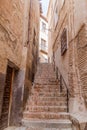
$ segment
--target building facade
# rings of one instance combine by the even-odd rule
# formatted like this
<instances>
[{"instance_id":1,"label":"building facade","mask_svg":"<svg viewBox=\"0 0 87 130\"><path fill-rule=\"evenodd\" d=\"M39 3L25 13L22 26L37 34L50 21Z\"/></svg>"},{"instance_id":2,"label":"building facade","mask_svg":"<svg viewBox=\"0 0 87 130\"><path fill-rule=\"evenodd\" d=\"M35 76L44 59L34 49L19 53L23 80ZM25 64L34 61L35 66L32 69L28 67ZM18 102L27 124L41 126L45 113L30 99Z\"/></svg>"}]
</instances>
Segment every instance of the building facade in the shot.
<instances>
[{"instance_id":1,"label":"building facade","mask_svg":"<svg viewBox=\"0 0 87 130\"><path fill-rule=\"evenodd\" d=\"M28 97L31 92L31 90L32 84L34 80L34 76L36 72L37 65L39 53L39 37L40 23L39 25L40 17L40 8L39 1L37 0L32 0L34 1L31 0L30 3L30 9L29 13L27 10L26 14L26 16L28 12L29 17L29 21L27 29L28 29L27 32L27 39L25 39L26 41L25 40L24 54L26 51L26 58L25 58L26 60L25 69L26 67L25 72L25 78L24 93L24 108L26 104L26 102ZM25 25L26 27L26 22Z\"/></svg>"},{"instance_id":2,"label":"building facade","mask_svg":"<svg viewBox=\"0 0 87 130\"><path fill-rule=\"evenodd\" d=\"M34 76L36 69L37 62L34 58L38 59L37 58L38 54L39 36L39 20L40 14L39 1L37 0L28 0L24 1L22 0L16 1L18 0L13 1L11 0L5 1L7 0L1 0L0 3L0 130L2 130L6 127L10 125L19 125L21 121L24 106L23 101L25 101L26 97L26 88L29 88L27 89L28 91L32 83L32 79L28 76L33 75ZM33 67L34 65L34 69L32 69Z\"/></svg>"},{"instance_id":3,"label":"building facade","mask_svg":"<svg viewBox=\"0 0 87 130\"><path fill-rule=\"evenodd\" d=\"M69 95L69 112L71 113L73 122L76 128L74 129L76 130L80 129L81 130L86 130L87 128L84 124L81 129L81 126L76 126L81 121L79 116L81 116L81 120L82 118L84 123L85 122L87 122L87 119L84 122L85 117L85 115L87 112L87 61L87 41L86 43L87 37L87 10L86 5L87 7L87 1L85 0L84 1L78 0L50 0L47 16L48 16L48 27L51 31L49 32L48 47L48 56L50 60L55 66L54 70L55 69L57 73L57 74L60 78L60 84L62 84L64 83L67 88ZM75 119L79 122L77 124L74 119Z\"/></svg>"},{"instance_id":4,"label":"building facade","mask_svg":"<svg viewBox=\"0 0 87 130\"><path fill-rule=\"evenodd\" d=\"M39 54L40 62L43 63L48 62L48 22L46 18L46 17L41 14L40 17L40 32L39 45Z\"/></svg>"}]
</instances>

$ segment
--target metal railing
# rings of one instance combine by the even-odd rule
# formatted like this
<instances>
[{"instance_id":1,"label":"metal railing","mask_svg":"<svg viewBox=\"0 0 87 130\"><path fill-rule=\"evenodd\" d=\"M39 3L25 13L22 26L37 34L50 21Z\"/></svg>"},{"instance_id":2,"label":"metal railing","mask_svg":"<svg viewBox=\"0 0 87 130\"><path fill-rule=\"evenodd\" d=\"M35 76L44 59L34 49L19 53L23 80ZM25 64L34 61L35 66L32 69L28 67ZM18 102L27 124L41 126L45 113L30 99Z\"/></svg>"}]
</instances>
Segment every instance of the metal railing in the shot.
<instances>
[{"instance_id":1,"label":"metal railing","mask_svg":"<svg viewBox=\"0 0 87 130\"><path fill-rule=\"evenodd\" d=\"M69 88L68 89L67 85L58 67L57 66L54 70L56 71L56 77L58 80L60 87L60 93L64 93L66 95L67 99L67 112L69 112L69 98L71 94L70 95Z\"/></svg>"}]
</instances>

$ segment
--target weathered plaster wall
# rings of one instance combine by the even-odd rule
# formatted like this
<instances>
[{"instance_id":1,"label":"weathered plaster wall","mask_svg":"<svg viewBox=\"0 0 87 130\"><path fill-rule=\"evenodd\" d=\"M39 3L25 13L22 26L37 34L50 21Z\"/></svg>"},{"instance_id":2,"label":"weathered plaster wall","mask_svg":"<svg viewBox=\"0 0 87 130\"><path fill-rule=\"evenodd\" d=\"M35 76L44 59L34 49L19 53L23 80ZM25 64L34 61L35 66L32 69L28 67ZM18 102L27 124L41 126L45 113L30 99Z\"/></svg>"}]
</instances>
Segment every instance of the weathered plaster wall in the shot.
<instances>
[{"instance_id":1,"label":"weathered plaster wall","mask_svg":"<svg viewBox=\"0 0 87 130\"><path fill-rule=\"evenodd\" d=\"M29 21L28 34L28 38L27 45L26 45L28 49L27 52L26 68L25 79L24 95L24 106L25 106L27 99L31 91L32 84L34 75L36 71L37 65L38 54L39 50L38 51L39 47L38 49L39 43L39 26L40 14L39 1L37 0L32 0L34 1L31 0L30 5Z\"/></svg>"},{"instance_id":2,"label":"weathered plaster wall","mask_svg":"<svg viewBox=\"0 0 87 130\"><path fill-rule=\"evenodd\" d=\"M10 125L19 125L21 121L23 110L23 100L25 94L26 97L26 93L27 91L27 95L26 99L27 101L28 93L27 89L25 93L25 88L27 88L28 88L28 91L32 83L30 77L32 77L32 74L35 73L36 69L38 52L39 34L39 18L40 14L39 7L39 1L37 0L31 0L31 6L30 4L30 0L22 1L24 0L14 0L16 1L10 0L1 0L0 3L0 117L1 115L2 105L3 99L3 95L5 83L6 71L8 63L9 60L12 64L12 66L10 67L14 68L14 78L12 86L12 103L10 121ZM35 42L34 40L35 38ZM29 73L30 71L30 75Z\"/></svg>"},{"instance_id":3,"label":"weathered plaster wall","mask_svg":"<svg viewBox=\"0 0 87 130\"><path fill-rule=\"evenodd\" d=\"M23 40L23 18L24 12L23 14L24 10L23 8L24 6L24 2L20 0L20 1L15 0L15 1L10 0L6 1L7 0L1 0L0 3L0 78L1 76L0 83L0 112L1 110L2 100L3 96L4 84L5 80L6 70L8 62L8 60L9 60L19 67L20 68L22 54Z\"/></svg>"}]
</instances>

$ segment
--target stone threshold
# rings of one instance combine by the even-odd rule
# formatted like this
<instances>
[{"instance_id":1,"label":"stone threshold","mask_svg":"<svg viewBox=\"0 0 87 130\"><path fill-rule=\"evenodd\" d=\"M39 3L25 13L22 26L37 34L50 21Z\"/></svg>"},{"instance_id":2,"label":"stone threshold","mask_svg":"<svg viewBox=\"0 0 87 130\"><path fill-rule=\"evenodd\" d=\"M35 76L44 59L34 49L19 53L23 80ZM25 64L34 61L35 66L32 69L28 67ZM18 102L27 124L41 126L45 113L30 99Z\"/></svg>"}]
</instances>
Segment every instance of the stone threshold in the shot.
<instances>
[{"instance_id":1,"label":"stone threshold","mask_svg":"<svg viewBox=\"0 0 87 130\"><path fill-rule=\"evenodd\" d=\"M74 127L79 128L79 130L87 130L87 112L83 113L80 113L70 114L70 119Z\"/></svg>"},{"instance_id":2,"label":"stone threshold","mask_svg":"<svg viewBox=\"0 0 87 130\"><path fill-rule=\"evenodd\" d=\"M26 130L26 127L19 127L11 126L13 127L8 127L3 130Z\"/></svg>"}]
</instances>

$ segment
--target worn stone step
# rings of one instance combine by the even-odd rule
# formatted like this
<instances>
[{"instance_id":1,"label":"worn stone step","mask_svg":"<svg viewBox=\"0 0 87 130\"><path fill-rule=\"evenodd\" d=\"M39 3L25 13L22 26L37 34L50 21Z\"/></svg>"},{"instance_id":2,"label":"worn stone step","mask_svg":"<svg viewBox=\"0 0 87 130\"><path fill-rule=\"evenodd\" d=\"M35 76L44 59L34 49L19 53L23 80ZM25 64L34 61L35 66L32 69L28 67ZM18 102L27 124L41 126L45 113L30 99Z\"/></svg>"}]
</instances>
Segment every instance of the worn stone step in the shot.
<instances>
[{"instance_id":1,"label":"worn stone step","mask_svg":"<svg viewBox=\"0 0 87 130\"><path fill-rule=\"evenodd\" d=\"M43 88L45 89L33 89L31 92L31 96L35 96L33 95L38 96L40 96L43 97L41 96L45 97L43 96L48 97L65 97L66 95L66 91L63 91L61 94L60 91L57 89L49 89L45 88L47 89Z\"/></svg>"},{"instance_id":2,"label":"worn stone step","mask_svg":"<svg viewBox=\"0 0 87 130\"><path fill-rule=\"evenodd\" d=\"M67 112L67 107L65 106L27 106L25 111L26 111L29 112L27 111L32 112Z\"/></svg>"},{"instance_id":3,"label":"worn stone step","mask_svg":"<svg viewBox=\"0 0 87 130\"><path fill-rule=\"evenodd\" d=\"M34 81L34 84L47 85L57 85L57 82L53 82L44 80L36 80L38 81Z\"/></svg>"},{"instance_id":4,"label":"worn stone step","mask_svg":"<svg viewBox=\"0 0 87 130\"><path fill-rule=\"evenodd\" d=\"M60 128L44 128L40 127L36 126L38 127L30 126L32 127L29 126L27 127L9 127L3 130L60 130ZM61 128L61 130L66 130L66 128ZM71 128L67 128L67 130L73 130Z\"/></svg>"},{"instance_id":5,"label":"worn stone step","mask_svg":"<svg viewBox=\"0 0 87 130\"><path fill-rule=\"evenodd\" d=\"M41 70L40 68L38 69L37 70L36 76L37 74L38 76L43 74L46 75L47 74L50 76L56 75L56 72L52 69L42 68ZM53 74L53 75L49 75L51 74Z\"/></svg>"},{"instance_id":6,"label":"worn stone step","mask_svg":"<svg viewBox=\"0 0 87 130\"><path fill-rule=\"evenodd\" d=\"M61 94L57 91L53 92L36 92L34 91L30 94L33 95L44 97L44 96L47 97L59 97L60 95Z\"/></svg>"},{"instance_id":7,"label":"worn stone step","mask_svg":"<svg viewBox=\"0 0 87 130\"><path fill-rule=\"evenodd\" d=\"M45 101L43 102L47 101L45 102L49 101L48 102L50 101L53 102L51 101L56 102L54 101L61 102L61 101L66 102L67 101L67 97L65 95L64 97L58 96L40 96L32 95L34 96L30 96L28 101Z\"/></svg>"},{"instance_id":8,"label":"worn stone step","mask_svg":"<svg viewBox=\"0 0 87 130\"><path fill-rule=\"evenodd\" d=\"M39 88L37 89L32 90L32 93L35 93L33 92L38 93L58 93L60 96L60 90L57 88L53 89L55 88L48 89L50 88L46 88L40 89Z\"/></svg>"},{"instance_id":9,"label":"worn stone step","mask_svg":"<svg viewBox=\"0 0 87 130\"><path fill-rule=\"evenodd\" d=\"M44 128L48 128L52 129L53 128L57 128L57 129L60 128L67 128L65 129L71 128L72 123L71 122L71 121L67 119L66 120L62 119L64 120L54 120L56 119L52 120L36 120L38 119L31 120L33 119L25 120L23 118L22 123L22 125L28 127L33 127L31 126L38 128L36 127ZM41 128L41 130L42 130L42 129ZM56 129L55 129L55 130L56 130Z\"/></svg>"},{"instance_id":10,"label":"worn stone step","mask_svg":"<svg viewBox=\"0 0 87 130\"><path fill-rule=\"evenodd\" d=\"M39 84L35 84L33 89L38 90L49 90L53 89L51 90L55 89L53 90L59 89L58 83L57 85L51 85L47 84L49 85Z\"/></svg>"},{"instance_id":11,"label":"worn stone step","mask_svg":"<svg viewBox=\"0 0 87 130\"><path fill-rule=\"evenodd\" d=\"M29 130L72 130L72 128L48 128L36 127L30 127L26 129Z\"/></svg>"},{"instance_id":12,"label":"worn stone step","mask_svg":"<svg viewBox=\"0 0 87 130\"><path fill-rule=\"evenodd\" d=\"M60 94L60 89L58 87L52 88L53 87L49 88L47 86L47 88L43 86L43 88L38 87L40 88L36 88L32 89L32 92L59 92Z\"/></svg>"},{"instance_id":13,"label":"worn stone step","mask_svg":"<svg viewBox=\"0 0 87 130\"><path fill-rule=\"evenodd\" d=\"M26 104L32 106L38 105L36 106L61 106L59 105L64 106L65 105L66 107L67 103L67 100L66 102L64 101L58 101L60 102L56 101L30 101Z\"/></svg>"},{"instance_id":14,"label":"worn stone step","mask_svg":"<svg viewBox=\"0 0 87 130\"><path fill-rule=\"evenodd\" d=\"M43 97L56 97L65 98L66 96L66 92L64 92L60 94L60 93L56 91L57 92L47 92L49 91L45 92L36 92L32 91L30 96Z\"/></svg>"},{"instance_id":15,"label":"worn stone step","mask_svg":"<svg viewBox=\"0 0 87 130\"><path fill-rule=\"evenodd\" d=\"M40 85L36 84L34 87L34 89L38 90L37 89L43 90L42 89L44 90L49 89L49 90L53 89L56 90L54 89L59 89L59 86L57 85L45 85L41 84L43 85L38 84Z\"/></svg>"},{"instance_id":16,"label":"worn stone step","mask_svg":"<svg viewBox=\"0 0 87 130\"><path fill-rule=\"evenodd\" d=\"M67 105L67 100L66 102L62 101L57 102L59 101L30 101L26 104L28 105L35 106L33 105L42 106L61 106L59 105L63 106L61 105Z\"/></svg>"},{"instance_id":17,"label":"worn stone step","mask_svg":"<svg viewBox=\"0 0 87 130\"><path fill-rule=\"evenodd\" d=\"M42 73L37 75L36 73L35 80L39 79L37 80L42 79L47 79L56 80L56 74L52 73L49 74L49 71L48 73L44 73L46 74Z\"/></svg>"},{"instance_id":18,"label":"worn stone step","mask_svg":"<svg viewBox=\"0 0 87 130\"><path fill-rule=\"evenodd\" d=\"M22 127L24 126L19 127L13 126L12 127L8 127L3 130L28 130L27 127Z\"/></svg>"},{"instance_id":19,"label":"worn stone step","mask_svg":"<svg viewBox=\"0 0 87 130\"><path fill-rule=\"evenodd\" d=\"M47 78L50 76L45 77L47 76L44 77L40 78L42 77L38 78L39 77L35 78L34 83L42 83L40 82L47 84L45 83L51 84L55 84L56 82L56 76L55 78L49 77L51 78Z\"/></svg>"},{"instance_id":20,"label":"worn stone step","mask_svg":"<svg viewBox=\"0 0 87 130\"><path fill-rule=\"evenodd\" d=\"M31 118L44 119L69 119L69 114L65 112L54 113L50 112L24 112L23 116L25 120L26 119Z\"/></svg>"},{"instance_id":21,"label":"worn stone step","mask_svg":"<svg viewBox=\"0 0 87 130\"><path fill-rule=\"evenodd\" d=\"M64 100L62 99L62 100L58 100L58 101L54 100L51 101L51 99L49 98L50 100L42 100L40 99L40 100L38 100L36 99L36 100L30 100L27 102L27 105L31 105L34 106L34 105L38 105L38 106L66 106L67 105L67 101L65 99ZM42 99L44 99L43 97ZM45 99L46 99L46 98Z\"/></svg>"},{"instance_id":22,"label":"worn stone step","mask_svg":"<svg viewBox=\"0 0 87 130\"><path fill-rule=\"evenodd\" d=\"M53 80L53 82L56 81L56 75L50 74L49 76L48 74L44 75L43 74L41 75L36 75L35 77L35 81L38 80L44 80L48 81L48 80L52 82ZM51 77L51 75L52 75L52 76Z\"/></svg>"},{"instance_id":23,"label":"worn stone step","mask_svg":"<svg viewBox=\"0 0 87 130\"><path fill-rule=\"evenodd\" d=\"M45 74L47 75L41 76L39 76L34 79L37 80L48 80L52 82L55 82L56 80L56 76L52 76Z\"/></svg>"}]
</instances>

